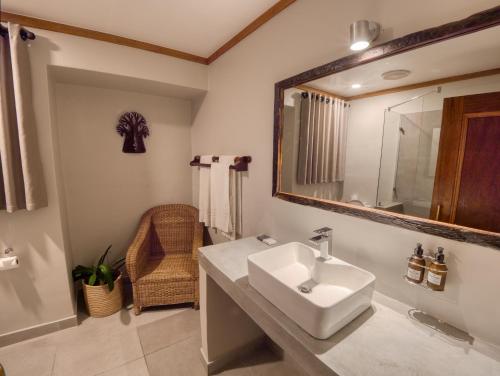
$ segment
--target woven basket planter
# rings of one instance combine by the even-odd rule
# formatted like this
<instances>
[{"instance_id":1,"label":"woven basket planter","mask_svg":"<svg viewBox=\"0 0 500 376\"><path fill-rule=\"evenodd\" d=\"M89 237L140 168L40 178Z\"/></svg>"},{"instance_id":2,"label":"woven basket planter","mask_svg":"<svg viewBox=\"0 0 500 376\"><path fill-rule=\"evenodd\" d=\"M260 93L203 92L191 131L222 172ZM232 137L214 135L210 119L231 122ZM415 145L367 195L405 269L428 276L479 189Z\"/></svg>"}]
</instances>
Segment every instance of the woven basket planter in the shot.
<instances>
[{"instance_id":1,"label":"woven basket planter","mask_svg":"<svg viewBox=\"0 0 500 376\"><path fill-rule=\"evenodd\" d=\"M103 285L91 286L83 283L83 287L85 302L90 316L95 317L103 317L108 316L120 310L123 304L123 283L121 273L114 282L114 289L110 292L107 285Z\"/></svg>"}]
</instances>

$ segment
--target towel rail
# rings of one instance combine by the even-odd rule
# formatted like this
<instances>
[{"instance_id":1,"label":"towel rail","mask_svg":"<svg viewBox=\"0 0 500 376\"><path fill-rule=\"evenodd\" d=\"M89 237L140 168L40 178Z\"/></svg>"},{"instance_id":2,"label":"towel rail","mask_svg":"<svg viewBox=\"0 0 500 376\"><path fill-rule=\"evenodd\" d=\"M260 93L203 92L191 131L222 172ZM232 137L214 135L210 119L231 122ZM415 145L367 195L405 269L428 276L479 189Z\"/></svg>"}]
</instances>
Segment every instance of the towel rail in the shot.
<instances>
[{"instance_id":1,"label":"towel rail","mask_svg":"<svg viewBox=\"0 0 500 376\"><path fill-rule=\"evenodd\" d=\"M233 169L240 172L244 171L248 171L248 165L251 161L252 160L251 156L239 156L234 158L234 164L228 168ZM190 162L190 166L206 167L210 168L212 164L209 164L201 163L201 157L198 155L194 157L194 159ZM217 162L219 161L219 157L217 156L213 156L212 159L213 162Z\"/></svg>"}]
</instances>

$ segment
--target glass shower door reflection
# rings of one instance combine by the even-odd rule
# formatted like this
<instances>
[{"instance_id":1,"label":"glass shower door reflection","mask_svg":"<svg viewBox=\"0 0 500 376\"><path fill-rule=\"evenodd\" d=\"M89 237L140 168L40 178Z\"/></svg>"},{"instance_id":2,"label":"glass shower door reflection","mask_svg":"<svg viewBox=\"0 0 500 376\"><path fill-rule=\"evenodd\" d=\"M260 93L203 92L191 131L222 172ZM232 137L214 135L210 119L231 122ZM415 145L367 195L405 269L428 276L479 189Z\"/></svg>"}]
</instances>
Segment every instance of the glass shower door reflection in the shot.
<instances>
[{"instance_id":1,"label":"glass shower door reflection","mask_svg":"<svg viewBox=\"0 0 500 376\"><path fill-rule=\"evenodd\" d=\"M441 123L442 110L431 110L426 111L410 112L405 113L386 110L384 118L384 129L377 198L378 208L424 218L429 218L433 190Z\"/></svg>"},{"instance_id":2,"label":"glass shower door reflection","mask_svg":"<svg viewBox=\"0 0 500 376\"><path fill-rule=\"evenodd\" d=\"M377 192L377 208L403 213L402 203L398 201L398 196L396 188L396 180L399 158L400 130L401 118L401 114L394 111L385 110L384 115L384 119L382 145L379 173L379 178Z\"/></svg>"}]
</instances>

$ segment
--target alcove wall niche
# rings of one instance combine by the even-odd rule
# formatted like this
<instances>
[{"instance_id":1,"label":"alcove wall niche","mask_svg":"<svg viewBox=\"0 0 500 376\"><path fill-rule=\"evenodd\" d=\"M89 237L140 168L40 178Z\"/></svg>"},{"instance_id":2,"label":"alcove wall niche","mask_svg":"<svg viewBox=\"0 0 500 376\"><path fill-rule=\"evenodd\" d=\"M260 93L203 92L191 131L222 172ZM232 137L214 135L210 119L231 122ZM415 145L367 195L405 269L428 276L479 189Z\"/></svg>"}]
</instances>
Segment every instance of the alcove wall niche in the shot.
<instances>
[{"instance_id":1,"label":"alcove wall niche","mask_svg":"<svg viewBox=\"0 0 500 376\"><path fill-rule=\"evenodd\" d=\"M50 67L54 148L62 208L62 219L67 246L71 251L72 265L92 263L109 244L113 244L111 258L124 255L136 229L140 217L148 208L164 203L191 203L192 172L189 166L191 158L191 125L198 103L203 100L206 92L202 90L135 78L70 68ZM144 140L146 153L124 153L122 149L124 140L115 130L122 113L134 111L144 116L150 133Z\"/></svg>"}]
</instances>

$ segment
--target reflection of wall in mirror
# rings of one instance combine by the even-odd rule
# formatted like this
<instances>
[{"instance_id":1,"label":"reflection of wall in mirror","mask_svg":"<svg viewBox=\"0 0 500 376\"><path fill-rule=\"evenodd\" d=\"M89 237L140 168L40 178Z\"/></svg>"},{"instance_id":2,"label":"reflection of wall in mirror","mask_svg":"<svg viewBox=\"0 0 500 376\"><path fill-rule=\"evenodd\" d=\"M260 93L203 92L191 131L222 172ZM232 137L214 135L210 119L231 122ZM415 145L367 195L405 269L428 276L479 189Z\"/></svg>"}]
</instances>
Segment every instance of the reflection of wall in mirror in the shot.
<instances>
[{"instance_id":1,"label":"reflection of wall in mirror","mask_svg":"<svg viewBox=\"0 0 500 376\"><path fill-rule=\"evenodd\" d=\"M404 130L400 132L399 151L396 166L397 166L394 193L394 199L402 203L404 214L412 215L420 217L429 217L434 183L434 179L435 163L432 170L434 172L429 177L430 160L432 145L432 135L433 129L439 129L441 125L442 110L430 110L402 115L400 127ZM382 153L385 154L385 147Z\"/></svg>"},{"instance_id":2,"label":"reflection of wall in mirror","mask_svg":"<svg viewBox=\"0 0 500 376\"><path fill-rule=\"evenodd\" d=\"M435 127L437 128L433 128L432 132L431 147L430 155L428 169L428 176L435 177L435 172L437 161L438 154L439 144L441 129L440 127Z\"/></svg>"},{"instance_id":3,"label":"reflection of wall in mirror","mask_svg":"<svg viewBox=\"0 0 500 376\"><path fill-rule=\"evenodd\" d=\"M377 206L382 207L398 201L397 192L394 192L395 183L399 148L399 140L401 136L400 128L401 126L401 115L394 111L385 111L384 117L383 134L382 146L383 152L380 159L379 180L376 201Z\"/></svg>"},{"instance_id":4,"label":"reflection of wall in mirror","mask_svg":"<svg viewBox=\"0 0 500 376\"><path fill-rule=\"evenodd\" d=\"M496 75L443 84L441 94L433 94L397 107L388 113L392 130L384 132L384 111L388 107L430 90L422 88L350 101L351 109L348 128L345 173L344 183L314 184L299 185L296 181L300 122L300 89L287 89L285 93L284 120L282 146L282 164L281 191L307 196L346 202L353 200L359 200L367 206L381 206L398 211L405 211L400 201L408 196L405 210L419 216L427 216L429 203L431 201L433 180L439 140L439 132L432 129L439 129L443 98L496 91L500 91L500 75ZM423 111L430 117L425 122L430 128L425 130L430 139L414 143L416 155L413 160L415 164L419 161L418 174L412 174L411 183L402 179L405 174L401 174L401 187L396 187L396 171L398 162L401 115L408 115L405 121L412 124L412 116L422 116ZM406 195L405 186L412 187L413 195Z\"/></svg>"}]
</instances>

